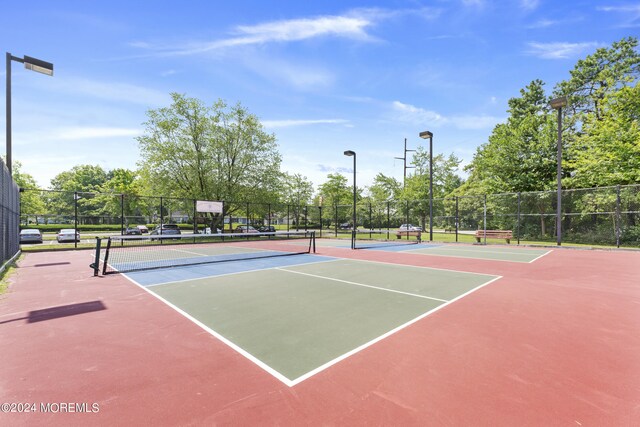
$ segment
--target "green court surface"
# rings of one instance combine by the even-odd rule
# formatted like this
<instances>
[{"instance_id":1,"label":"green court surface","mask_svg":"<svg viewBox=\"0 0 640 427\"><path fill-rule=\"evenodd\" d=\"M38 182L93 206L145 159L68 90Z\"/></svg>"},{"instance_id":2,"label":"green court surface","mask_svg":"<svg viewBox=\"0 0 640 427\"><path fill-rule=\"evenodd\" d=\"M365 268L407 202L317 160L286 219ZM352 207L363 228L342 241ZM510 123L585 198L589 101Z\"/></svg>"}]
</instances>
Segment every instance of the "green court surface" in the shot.
<instances>
[{"instance_id":1,"label":"green court surface","mask_svg":"<svg viewBox=\"0 0 640 427\"><path fill-rule=\"evenodd\" d=\"M425 316L434 310L498 278L497 276L352 260L336 260L323 262L223 275L146 287L149 291L156 294L284 382L292 385Z\"/></svg>"},{"instance_id":2,"label":"green court surface","mask_svg":"<svg viewBox=\"0 0 640 427\"><path fill-rule=\"evenodd\" d=\"M550 250L544 249L535 249L514 247L478 245L455 245L424 246L420 245L409 248L403 252L427 255L468 258L528 263L532 262L550 252Z\"/></svg>"}]
</instances>

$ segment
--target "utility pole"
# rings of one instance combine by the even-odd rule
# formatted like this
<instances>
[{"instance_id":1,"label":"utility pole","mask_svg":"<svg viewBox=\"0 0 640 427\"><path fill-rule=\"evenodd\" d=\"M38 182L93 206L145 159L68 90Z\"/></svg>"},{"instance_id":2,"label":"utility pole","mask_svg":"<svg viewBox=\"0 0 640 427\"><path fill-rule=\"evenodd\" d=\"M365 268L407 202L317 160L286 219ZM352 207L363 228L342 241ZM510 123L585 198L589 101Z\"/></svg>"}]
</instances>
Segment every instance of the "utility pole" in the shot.
<instances>
[{"instance_id":1,"label":"utility pole","mask_svg":"<svg viewBox=\"0 0 640 427\"><path fill-rule=\"evenodd\" d=\"M415 166L407 166L407 152L414 152L417 150L408 150L407 147L407 138L405 138L404 141L404 156L402 157L395 157L395 159L403 160L404 164L403 174L403 189L406 185L406 181L407 169L411 168L415 168Z\"/></svg>"}]
</instances>

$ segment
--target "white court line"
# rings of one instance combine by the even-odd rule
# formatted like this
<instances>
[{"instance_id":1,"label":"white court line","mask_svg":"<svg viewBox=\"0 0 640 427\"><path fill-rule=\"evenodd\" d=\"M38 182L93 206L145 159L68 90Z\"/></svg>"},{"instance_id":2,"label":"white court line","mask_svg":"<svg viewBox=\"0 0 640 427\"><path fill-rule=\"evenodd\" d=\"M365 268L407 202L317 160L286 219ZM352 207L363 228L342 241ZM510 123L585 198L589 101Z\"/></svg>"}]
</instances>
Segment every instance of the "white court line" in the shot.
<instances>
[{"instance_id":1,"label":"white court line","mask_svg":"<svg viewBox=\"0 0 640 427\"><path fill-rule=\"evenodd\" d=\"M189 251L182 249L173 249L173 248L169 250L172 250L176 252L181 252L196 255L203 257L208 256L208 255L203 254L195 252Z\"/></svg>"},{"instance_id":2,"label":"white court line","mask_svg":"<svg viewBox=\"0 0 640 427\"><path fill-rule=\"evenodd\" d=\"M438 249L458 251L466 252L479 253L507 254L518 254L518 255L530 250L525 249L520 252L516 252L521 249L504 250L504 251L497 250L481 249L480 248L476 249L468 248L466 249L461 247L447 246L437 246L435 247L423 248L426 249Z\"/></svg>"},{"instance_id":3,"label":"white court line","mask_svg":"<svg viewBox=\"0 0 640 427\"><path fill-rule=\"evenodd\" d=\"M142 285L148 287L152 287L169 284L187 282L211 278L223 277L227 276L251 273L258 271L262 271L275 269L278 268L273 266L271 267L266 267L257 269L234 272L212 275L208 275L196 278L173 280L172 281L156 283L148 285ZM339 261L341 259L330 259L326 260L304 263L300 264L295 265L321 264L322 263ZM187 265L189 266L173 267L174 269L179 268L191 268L195 265ZM199 264L198 267L209 265L213 264ZM228 261L231 262L238 262L237 260L235 261ZM129 273L135 273L134 271ZM154 271L152 270L146 270L149 271Z\"/></svg>"},{"instance_id":4,"label":"white court line","mask_svg":"<svg viewBox=\"0 0 640 427\"><path fill-rule=\"evenodd\" d=\"M340 279L323 276L291 270L284 268L278 267L275 269L282 271L303 275L317 278L349 284L357 286L365 287L383 291L401 294L421 298L443 302L449 302L447 300L410 293L396 290L369 285L359 283Z\"/></svg>"},{"instance_id":5,"label":"white court line","mask_svg":"<svg viewBox=\"0 0 640 427\"><path fill-rule=\"evenodd\" d=\"M465 259L472 259L484 261L496 261L503 262L524 263L528 263L531 261L527 261L509 260L503 259L485 258L468 256L456 255L441 254L424 252L417 252L414 250L401 251L404 253L414 253L418 255L434 256L439 257L445 257ZM422 248L428 250L430 248ZM474 252L477 253L479 252Z\"/></svg>"},{"instance_id":6,"label":"white court line","mask_svg":"<svg viewBox=\"0 0 640 427\"><path fill-rule=\"evenodd\" d=\"M490 280L462 294L457 297L442 304L366 343L316 368L297 378L291 380L245 350L232 342L178 307L137 282L125 274L124 277L132 283L159 300L163 302L180 314L200 327L207 332L227 345L234 350L289 387L292 387L357 353L392 335L450 304L502 278L502 276L495 276ZM467 273L454 270L449 270L426 267L417 267L420 268ZM328 262L343 261L343 259L335 259L320 262ZM376 261L354 260L355 261L373 262L383 264L389 264ZM482 273L468 273L469 274L481 275L490 276ZM391 265L399 266L397 264L390 264Z\"/></svg>"},{"instance_id":7,"label":"white court line","mask_svg":"<svg viewBox=\"0 0 640 427\"><path fill-rule=\"evenodd\" d=\"M389 262L382 261L361 259L349 258L344 258L340 260L347 261L352 261L370 263L388 265L398 267L403 267L423 269L430 270L441 271L466 274L481 275L495 277L495 275L486 273L481 273L466 271L424 266L420 266L408 264L401 264ZM464 257L465 260L469 258Z\"/></svg>"},{"instance_id":8,"label":"white court line","mask_svg":"<svg viewBox=\"0 0 640 427\"><path fill-rule=\"evenodd\" d=\"M245 350L212 329L175 305L167 300L156 294L134 280L125 275L127 279L137 286L141 288L146 292L163 302L180 314L200 327L249 360L257 365L265 371L291 388L293 386L292 381Z\"/></svg>"},{"instance_id":9,"label":"white court line","mask_svg":"<svg viewBox=\"0 0 640 427\"><path fill-rule=\"evenodd\" d=\"M503 277L498 275L491 280L472 289L445 303L440 305L413 319L368 342L336 358L301 376L289 382L291 383L290 387L294 386L347 358L369 347L399 331L421 320L431 314L483 287L488 285L495 281Z\"/></svg>"},{"instance_id":10,"label":"white court line","mask_svg":"<svg viewBox=\"0 0 640 427\"><path fill-rule=\"evenodd\" d=\"M548 250L548 251L541 255L530 261L528 262L531 263L532 263L545 256L552 252L552 250Z\"/></svg>"}]
</instances>

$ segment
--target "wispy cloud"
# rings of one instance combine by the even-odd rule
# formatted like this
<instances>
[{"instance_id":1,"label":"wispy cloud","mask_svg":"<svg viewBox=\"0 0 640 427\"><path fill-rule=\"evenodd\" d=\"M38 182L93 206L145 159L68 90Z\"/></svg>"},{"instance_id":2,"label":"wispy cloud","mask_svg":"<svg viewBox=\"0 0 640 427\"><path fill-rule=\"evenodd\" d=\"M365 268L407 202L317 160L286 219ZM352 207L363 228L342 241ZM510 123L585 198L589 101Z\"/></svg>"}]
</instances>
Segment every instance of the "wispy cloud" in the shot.
<instances>
[{"instance_id":1,"label":"wispy cloud","mask_svg":"<svg viewBox=\"0 0 640 427\"><path fill-rule=\"evenodd\" d=\"M249 55L239 59L246 68L272 82L278 84L284 83L301 90L306 90L323 89L332 85L335 80L335 75L329 70L325 69L322 65L293 63L288 61L278 59L271 57L264 58L259 55Z\"/></svg>"},{"instance_id":2,"label":"wispy cloud","mask_svg":"<svg viewBox=\"0 0 640 427\"><path fill-rule=\"evenodd\" d=\"M392 102L392 110L397 113L395 118L401 121L417 123L423 123L427 122L436 124L445 122L445 118L439 114L433 111L427 110L397 101Z\"/></svg>"},{"instance_id":3,"label":"wispy cloud","mask_svg":"<svg viewBox=\"0 0 640 427\"><path fill-rule=\"evenodd\" d=\"M539 0L521 0L520 3L522 8L525 10L529 11L537 9L539 5Z\"/></svg>"},{"instance_id":4,"label":"wispy cloud","mask_svg":"<svg viewBox=\"0 0 640 427\"><path fill-rule=\"evenodd\" d=\"M436 18L440 10L432 8L393 10L378 8L363 8L351 10L341 15L330 15L265 22L253 25L239 25L232 29L230 37L209 41L193 41L174 46L157 46L149 42L139 41L130 42L129 46L156 51L151 53L152 56L168 56L201 54L227 48L274 43L294 42L323 37L330 37L347 39L359 41L374 41L379 40L368 31L382 21L405 15L415 15L430 19Z\"/></svg>"},{"instance_id":5,"label":"wispy cloud","mask_svg":"<svg viewBox=\"0 0 640 427\"><path fill-rule=\"evenodd\" d=\"M123 138L129 140L142 134L142 129L130 128L111 127L69 126L70 127L50 128L43 128L22 132L15 132L16 139L22 146L36 146L43 143L43 141L54 141L58 143L70 142L74 141L110 138L119 140ZM88 148L86 152L92 151Z\"/></svg>"},{"instance_id":6,"label":"wispy cloud","mask_svg":"<svg viewBox=\"0 0 640 427\"><path fill-rule=\"evenodd\" d=\"M476 115L461 115L446 117L434 111L427 110L408 104L397 101L392 102L393 119L400 121L420 125L428 124L435 127L447 125L466 130L473 129L490 129L505 119L486 115L474 116Z\"/></svg>"},{"instance_id":7,"label":"wispy cloud","mask_svg":"<svg viewBox=\"0 0 640 427\"><path fill-rule=\"evenodd\" d=\"M317 170L324 173L352 173L354 169L344 167L340 167L330 166L322 164L317 164Z\"/></svg>"},{"instance_id":8,"label":"wispy cloud","mask_svg":"<svg viewBox=\"0 0 640 427\"><path fill-rule=\"evenodd\" d=\"M626 28L640 27L640 3L638 4L632 4L617 6L603 6L595 8L600 11L609 12L619 13L624 15L623 22L618 26Z\"/></svg>"},{"instance_id":9,"label":"wispy cloud","mask_svg":"<svg viewBox=\"0 0 640 427\"><path fill-rule=\"evenodd\" d=\"M547 28L552 26L557 25L561 22L560 21L547 19L541 19L527 26L528 29L536 29Z\"/></svg>"},{"instance_id":10,"label":"wispy cloud","mask_svg":"<svg viewBox=\"0 0 640 427\"><path fill-rule=\"evenodd\" d=\"M484 7L485 3L485 0L462 0L463 5L466 6L480 7Z\"/></svg>"},{"instance_id":11,"label":"wispy cloud","mask_svg":"<svg viewBox=\"0 0 640 427\"><path fill-rule=\"evenodd\" d=\"M526 51L527 54L544 59L565 59L575 57L601 46L601 43L593 42L574 43L562 42L544 43L530 42Z\"/></svg>"},{"instance_id":12,"label":"wispy cloud","mask_svg":"<svg viewBox=\"0 0 640 427\"><path fill-rule=\"evenodd\" d=\"M90 139L103 138L126 137L134 137L142 134L140 129L109 127L73 127L71 128L63 128L55 130L50 134L49 138L57 140L73 140Z\"/></svg>"},{"instance_id":13,"label":"wispy cloud","mask_svg":"<svg viewBox=\"0 0 640 427\"><path fill-rule=\"evenodd\" d=\"M337 124L348 125L350 121L342 119L324 119L302 120L298 120L293 119L289 120L265 120L261 122L267 128L283 128L301 126L305 126L323 124Z\"/></svg>"},{"instance_id":14,"label":"wispy cloud","mask_svg":"<svg viewBox=\"0 0 640 427\"><path fill-rule=\"evenodd\" d=\"M141 86L126 83L108 82L104 82L81 78L57 78L48 82L47 88L52 87L63 91L67 94L78 94L108 100L137 104L158 106L166 104L170 102L170 98L168 94Z\"/></svg>"}]
</instances>

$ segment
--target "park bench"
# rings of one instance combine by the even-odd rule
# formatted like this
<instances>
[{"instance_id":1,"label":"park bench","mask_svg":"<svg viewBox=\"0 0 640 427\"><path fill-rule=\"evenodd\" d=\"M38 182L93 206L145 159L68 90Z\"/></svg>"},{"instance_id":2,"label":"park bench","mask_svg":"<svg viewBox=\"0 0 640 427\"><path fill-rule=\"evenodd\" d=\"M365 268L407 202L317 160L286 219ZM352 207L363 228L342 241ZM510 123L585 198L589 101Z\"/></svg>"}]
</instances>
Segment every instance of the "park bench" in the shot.
<instances>
[{"instance_id":1,"label":"park bench","mask_svg":"<svg viewBox=\"0 0 640 427\"><path fill-rule=\"evenodd\" d=\"M511 230L477 230L475 233L475 238L479 244L483 238L505 239L508 244L513 237Z\"/></svg>"},{"instance_id":2,"label":"park bench","mask_svg":"<svg viewBox=\"0 0 640 427\"><path fill-rule=\"evenodd\" d=\"M399 239L403 237L412 236L416 237L419 242L421 241L421 231L404 231L398 230L397 229L396 234L397 239Z\"/></svg>"}]
</instances>

